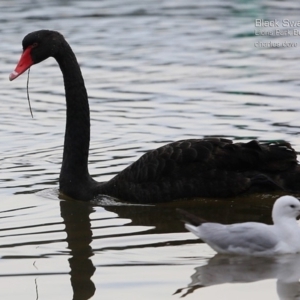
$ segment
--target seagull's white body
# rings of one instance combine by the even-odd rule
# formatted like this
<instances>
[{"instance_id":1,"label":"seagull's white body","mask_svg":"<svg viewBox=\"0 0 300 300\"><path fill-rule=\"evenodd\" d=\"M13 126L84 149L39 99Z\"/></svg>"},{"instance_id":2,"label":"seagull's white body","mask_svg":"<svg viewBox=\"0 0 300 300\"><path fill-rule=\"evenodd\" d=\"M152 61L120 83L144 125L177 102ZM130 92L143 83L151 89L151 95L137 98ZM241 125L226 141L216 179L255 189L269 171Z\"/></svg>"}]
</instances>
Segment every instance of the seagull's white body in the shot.
<instances>
[{"instance_id":1,"label":"seagull's white body","mask_svg":"<svg viewBox=\"0 0 300 300\"><path fill-rule=\"evenodd\" d=\"M275 201L272 212L273 225L268 225L261 223L252 222L240 223L229 225L223 225L218 223L202 222L197 226L186 223L184 227L206 242L212 248L219 253L228 254L253 255L272 255L294 253L300 252L300 228L296 219L300 214L300 204L299 200L291 196L283 196Z\"/></svg>"}]
</instances>

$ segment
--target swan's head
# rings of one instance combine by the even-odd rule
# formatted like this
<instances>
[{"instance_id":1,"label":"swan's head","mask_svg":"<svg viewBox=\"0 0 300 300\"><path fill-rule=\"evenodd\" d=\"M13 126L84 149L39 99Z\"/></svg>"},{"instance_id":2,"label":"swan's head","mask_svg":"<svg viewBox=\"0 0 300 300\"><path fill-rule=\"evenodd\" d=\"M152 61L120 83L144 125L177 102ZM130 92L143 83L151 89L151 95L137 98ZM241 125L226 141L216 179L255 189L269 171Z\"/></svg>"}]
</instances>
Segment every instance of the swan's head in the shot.
<instances>
[{"instance_id":1,"label":"swan's head","mask_svg":"<svg viewBox=\"0 0 300 300\"><path fill-rule=\"evenodd\" d=\"M19 61L14 71L10 74L9 79L13 80L23 73L33 65L38 63L48 58L57 54L60 47L61 43L64 39L62 35L56 31L42 30L32 32L25 36L22 42L23 52Z\"/></svg>"},{"instance_id":2,"label":"swan's head","mask_svg":"<svg viewBox=\"0 0 300 300\"><path fill-rule=\"evenodd\" d=\"M287 219L292 219L290 218L296 219L300 214L300 201L296 198L292 196L283 196L279 198L278 198L274 204L272 212L272 216L274 223L280 220Z\"/></svg>"}]
</instances>

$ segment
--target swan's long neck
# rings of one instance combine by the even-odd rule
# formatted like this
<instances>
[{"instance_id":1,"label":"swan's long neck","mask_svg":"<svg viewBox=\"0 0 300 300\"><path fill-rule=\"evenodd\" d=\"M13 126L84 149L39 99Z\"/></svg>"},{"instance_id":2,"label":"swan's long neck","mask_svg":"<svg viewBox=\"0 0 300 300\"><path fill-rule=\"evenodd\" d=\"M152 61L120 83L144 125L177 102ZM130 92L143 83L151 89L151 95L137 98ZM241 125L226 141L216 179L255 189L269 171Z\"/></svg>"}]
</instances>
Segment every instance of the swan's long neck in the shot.
<instances>
[{"instance_id":1,"label":"swan's long neck","mask_svg":"<svg viewBox=\"0 0 300 300\"><path fill-rule=\"evenodd\" d=\"M71 196L69 190L74 190L74 187L83 188L92 181L88 171L88 160L90 136L90 122L88 98L81 71L74 53L68 44L64 42L59 52L55 57L59 65L63 75L66 97L66 103L67 107L66 112L66 125L64 146L63 159L60 176L60 189L65 193Z\"/></svg>"}]
</instances>

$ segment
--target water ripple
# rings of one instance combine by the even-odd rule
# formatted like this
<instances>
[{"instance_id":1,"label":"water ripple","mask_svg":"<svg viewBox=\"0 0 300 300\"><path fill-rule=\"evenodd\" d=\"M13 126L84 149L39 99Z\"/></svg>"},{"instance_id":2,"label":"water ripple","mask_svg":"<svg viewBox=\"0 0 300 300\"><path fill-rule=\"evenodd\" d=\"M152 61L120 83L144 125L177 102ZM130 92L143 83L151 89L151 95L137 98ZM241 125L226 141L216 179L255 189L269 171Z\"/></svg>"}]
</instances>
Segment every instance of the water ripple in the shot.
<instances>
[{"instance_id":1,"label":"water ripple","mask_svg":"<svg viewBox=\"0 0 300 300\"><path fill-rule=\"evenodd\" d=\"M254 18L299 20L299 4L295 1L227 1L213 0L208 3L194 0L166 1L105 0L101 1L46 1L16 0L9 3L0 2L1 21L0 67L1 98L0 191L1 195L0 214L1 299L87 299L99 294L106 299L134 298L138 292L146 299L171 299L177 289L187 285L194 268L207 263L213 252L185 231L175 214L175 206L190 207L198 213L225 223L248 220L270 222L270 207L277 195L267 195L225 203L217 199L153 206L125 205L113 199L102 197L89 204L63 200L57 190L63 146L65 122L65 103L62 76L53 58L31 68L29 91L34 118L31 119L26 96L26 75L13 82L8 82L8 75L13 69L22 50L21 41L24 35L33 30L48 28L61 31L73 47L81 66L90 99L91 117L91 129L90 172L99 182L108 180L147 151L174 140L212 136L226 137L238 140L288 140L299 152L300 146L299 136L300 86L298 66L299 47L275 48L254 47L254 43L271 41L300 43L297 35L271 38L255 35ZM219 299L224 292L212 287L209 299ZM200 288L188 297L193 300L209 293ZM243 290L243 298L261 289L252 286ZM230 284L226 286L234 297L234 290ZM272 286L267 286L268 295L263 298L268 299ZM15 290L4 287L19 286Z\"/></svg>"}]
</instances>

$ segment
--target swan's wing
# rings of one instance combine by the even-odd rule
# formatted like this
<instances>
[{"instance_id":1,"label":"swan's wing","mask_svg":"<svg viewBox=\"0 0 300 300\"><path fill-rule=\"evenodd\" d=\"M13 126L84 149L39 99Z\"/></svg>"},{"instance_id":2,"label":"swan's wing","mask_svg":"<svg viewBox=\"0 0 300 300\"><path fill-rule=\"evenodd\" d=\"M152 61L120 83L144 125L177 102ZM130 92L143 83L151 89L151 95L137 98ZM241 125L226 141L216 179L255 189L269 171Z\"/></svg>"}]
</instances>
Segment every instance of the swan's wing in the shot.
<instances>
[{"instance_id":1,"label":"swan's wing","mask_svg":"<svg viewBox=\"0 0 300 300\"><path fill-rule=\"evenodd\" d=\"M241 251L249 254L257 252L271 251L275 249L279 241L279 240L275 232L274 226L260 223L248 222L250 223L244 223L229 225L225 225L214 223L205 223L198 227L198 236L213 248L220 252L224 252Z\"/></svg>"},{"instance_id":2,"label":"swan's wing","mask_svg":"<svg viewBox=\"0 0 300 300\"><path fill-rule=\"evenodd\" d=\"M154 150L148 152L141 157L140 163L146 168L144 173L138 174L136 180L156 180L165 176L178 176L178 169L182 172L179 176L188 176L199 171L220 170L237 170L244 171L248 170L275 171L283 171L297 164L296 154L290 144L285 142L269 143L259 143L254 140L247 143L234 143L230 140L224 139L212 138L210 139L201 139L187 140L171 143ZM136 163L139 165L139 159Z\"/></svg>"},{"instance_id":3,"label":"swan's wing","mask_svg":"<svg viewBox=\"0 0 300 300\"><path fill-rule=\"evenodd\" d=\"M283 171L297 164L295 152L288 143L260 144L255 141L233 144L231 140L213 138L209 139L196 139L174 142L146 153L138 160L118 174L109 184L110 194L132 202L159 202L182 198L214 196L228 197L242 193L254 185L258 186L277 187L278 183L274 183L267 175L259 175L269 172ZM129 191L127 196L123 191ZM117 191L123 192L120 196Z\"/></svg>"},{"instance_id":4,"label":"swan's wing","mask_svg":"<svg viewBox=\"0 0 300 300\"><path fill-rule=\"evenodd\" d=\"M165 178L191 177L200 172L208 172L214 170L221 170L229 172L239 170L240 172L252 170L257 170L270 172L275 171L283 171L297 164L296 154L289 144L285 142L259 144L256 140L246 143L232 143L232 140L212 138L213 139L201 139L187 140L171 143L146 153L138 160L127 169L132 179L137 182L147 182Z\"/></svg>"}]
</instances>

